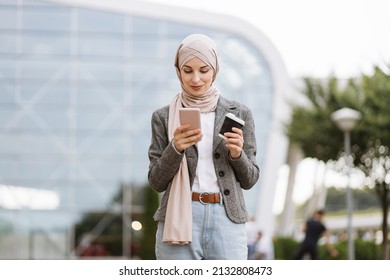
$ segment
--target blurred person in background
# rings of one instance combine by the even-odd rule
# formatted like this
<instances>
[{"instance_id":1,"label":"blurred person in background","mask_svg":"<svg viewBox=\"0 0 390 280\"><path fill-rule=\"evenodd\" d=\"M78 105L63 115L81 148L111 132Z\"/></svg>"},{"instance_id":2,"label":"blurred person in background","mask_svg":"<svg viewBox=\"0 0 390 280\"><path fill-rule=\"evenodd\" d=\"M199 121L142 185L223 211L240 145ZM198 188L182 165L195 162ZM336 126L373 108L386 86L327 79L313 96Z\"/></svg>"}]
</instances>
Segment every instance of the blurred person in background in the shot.
<instances>
[{"instance_id":1,"label":"blurred person in background","mask_svg":"<svg viewBox=\"0 0 390 280\"><path fill-rule=\"evenodd\" d=\"M257 233L258 231L254 216L251 216L246 224L247 243L248 251L248 259L252 259L252 257L255 251L255 248L257 240Z\"/></svg>"},{"instance_id":2,"label":"blurred person in background","mask_svg":"<svg viewBox=\"0 0 390 280\"><path fill-rule=\"evenodd\" d=\"M257 238L255 244L254 253L252 257L252 259L263 260L273 260L274 258L274 246L272 238L268 235L266 234L262 231L258 231L257 234Z\"/></svg>"},{"instance_id":3,"label":"blurred person in background","mask_svg":"<svg viewBox=\"0 0 390 280\"><path fill-rule=\"evenodd\" d=\"M299 260L304 258L308 253L311 260L318 260L318 242L321 237L325 237L325 242L328 250L332 257L338 256L338 251L334 249L332 245L329 240L329 232L323 222L323 218L325 214L325 210L317 210L311 218L307 220L305 224L303 225L302 230L305 234L304 240L301 243L294 257L295 260Z\"/></svg>"}]
</instances>

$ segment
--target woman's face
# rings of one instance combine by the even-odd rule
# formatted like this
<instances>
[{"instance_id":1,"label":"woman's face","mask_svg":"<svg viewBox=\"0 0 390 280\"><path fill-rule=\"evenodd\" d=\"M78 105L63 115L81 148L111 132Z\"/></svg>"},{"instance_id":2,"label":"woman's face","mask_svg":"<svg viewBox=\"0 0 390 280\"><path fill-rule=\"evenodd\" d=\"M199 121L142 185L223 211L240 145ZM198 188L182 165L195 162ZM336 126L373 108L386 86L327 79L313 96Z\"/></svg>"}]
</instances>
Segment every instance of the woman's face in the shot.
<instances>
[{"instance_id":1,"label":"woman's face","mask_svg":"<svg viewBox=\"0 0 390 280\"><path fill-rule=\"evenodd\" d=\"M196 96L200 96L204 94L211 86L214 73L213 69L198 58L193 58L183 65L183 66L180 70L180 74L185 91L192 95Z\"/></svg>"}]
</instances>

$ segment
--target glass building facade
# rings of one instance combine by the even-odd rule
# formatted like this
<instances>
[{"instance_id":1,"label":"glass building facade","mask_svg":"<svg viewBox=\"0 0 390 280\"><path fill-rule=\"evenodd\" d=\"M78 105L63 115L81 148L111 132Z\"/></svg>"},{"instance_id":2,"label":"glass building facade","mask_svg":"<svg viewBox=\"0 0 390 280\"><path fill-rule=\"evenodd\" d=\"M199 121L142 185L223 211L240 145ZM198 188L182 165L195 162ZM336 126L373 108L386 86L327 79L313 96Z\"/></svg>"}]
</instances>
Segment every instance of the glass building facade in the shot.
<instances>
[{"instance_id":1,"label":"glass building facade","mask_svg":"<svg viewBox=\"0 0 390 280\"><path fill-rule=\"evenodd\" d=\"M137 189L147 185L148 158L147 153L150 141L150 119L153 111L169 102L180 88L173 65L176 48L183 38L192 33L204 33L213 38L219 47L222 68L215 84L225 97L238 100L252 108L255 120L259 160L260 164L266 152L272 114L274 83L269 65L263 53L243 37L225 30L169 20L72 5L50 1L18 0L0 0L0 259L35 259L76 258L83 255L80 248L109 227L122 222L123 213L127 213L130 221L134 218L133 213L143 212L137 205ZM130 257L131 252L122 241L121 246L104 255ZM246 195L249 212L255 212L257 186ZM78 227L81 220L94 212L98 217L83 231ZM133 231L126 223L125 230ZM126 197L123 190L131 190Z\"/></svg>"}]
</instances>

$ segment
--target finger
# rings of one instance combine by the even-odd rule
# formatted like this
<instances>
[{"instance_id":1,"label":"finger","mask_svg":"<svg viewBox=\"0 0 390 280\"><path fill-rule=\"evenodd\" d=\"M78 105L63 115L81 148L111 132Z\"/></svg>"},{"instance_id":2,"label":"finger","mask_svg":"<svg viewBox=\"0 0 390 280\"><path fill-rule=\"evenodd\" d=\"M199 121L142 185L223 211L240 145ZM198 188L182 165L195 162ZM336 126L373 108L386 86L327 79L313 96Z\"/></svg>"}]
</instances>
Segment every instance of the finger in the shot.
<instances>
[{"instance_id":1,"label":"finger","mask_svg":"<svg viewBox=\"0 0 390 280\"><path fill-rule=\"evenodd\" d=\"M175 133L174 131L174 135L178 135L183 133L191 126L188 124L184 125L182 125L176 128Z\"/></svg>"},{"instance_id":2,"label":"finger","mask_svg":"<svg viewBox=\"0 0 390 280\"><path fill-rule=\"evenodd\" d=\"M230 134L226 133L225 138L225 140L227 143L236 145L240 147L243 147L244 141L243 137L237 134Z\"/></svg>"},{"instance_id":3,"label":"finger","mask_svg":"<svg viewBox=\"0 0 390 280\"><path fill-rule=\"evenodd\" d=\"M238 140L234 140L230 139L226 144L226 146L230 149L240 150L244 147L243 146L242 142Z\"/></svg>"},{"instance_id":4,"label":"finger","mask_svg":"<svg viewBox=\"0 0 390 280\"><path fill-rule=\"evenodd\" d=\"M242 130L241 130L237 128L233 127L233 131L231 132L227 132L223 135L226 137L231 138L240 138L240 136L243 140L243 134Z\"/></svg>"},{"instance_id":5,"label":"finger","mask_svg":"<svg viewBox=\"0 0 390 280\"><path fill-rule=\"evenodd\" d=\"M236 127L232 127L232 131L240 135L241 136L243 136L243 131L240 129Z\"/></svg>"},{"instance_id":6,"label":"finger","mask_svg":"<svg viewBox=\"0 0 390 280\"><path fill-rule=\"evenodd\" d=\"M188 130L183 131L183 135L185 138L190 137L192 136L201 134L201 130L197 128L198 129L194 129Z\"/></svg>"},{"instance_id":7,"label":"finger","mask_svg":"<svg viewBox=\"0 0 390 280\"><path fill-rule=\"evenodd\" d=\"M176 138L175 136L175 143L177 143L177 146L181 147L183 150L197 143L201 140L203 136L200 130L198 129L194 129L196 130L191 130L184 132L180 133Z\"/></svg>"},{"instance_id":8,"label":"finger","mask_svg":"<svg viewBox=\"0 0 390 280\"><path fill-rule=\"evenodd\" d=\"M196 130L190 130L183 133L184 138L187 143L199 142L203 136L200 130L198 129L194 129Z\"/></svg>"}]
</instances>

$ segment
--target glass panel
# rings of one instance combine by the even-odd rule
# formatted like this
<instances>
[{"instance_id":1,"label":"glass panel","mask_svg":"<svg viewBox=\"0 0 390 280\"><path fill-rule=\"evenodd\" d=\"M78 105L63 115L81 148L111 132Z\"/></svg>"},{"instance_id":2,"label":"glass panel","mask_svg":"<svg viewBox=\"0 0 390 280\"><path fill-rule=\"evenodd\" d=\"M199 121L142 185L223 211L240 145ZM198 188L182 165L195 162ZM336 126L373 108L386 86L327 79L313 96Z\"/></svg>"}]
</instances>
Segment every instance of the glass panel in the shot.
<instances>
[{"instance_id":1,"label":"glass panel","mask_svg":"<svg viewBox=\"0 0 390 280\"><path fill-rule=\"evenodd\" d=\"M74 192L73 200L78 211L104 211L110 208L111 205L113 205L113 201L116 196L118 196L118 192L121 190L120 181L114 182L111 181L107 182L100 182L100 184L90 185L92 184L88 181L84 182L78 182L78 186L74 188L75 194Z\"/></svg>"},{"instance_id":2,"label":"glass panel","mask_svg":"<svg viewBox=\"0 0 390 280\"><path fill-rule=\"evenodd\" d=\"M92 112L87 112L81 113L77 115L77 128L81 130L96 130L96 134L99 130L104 130L105 128L109 128L113 126L116 127L115 123L118 119L118 116L114 114L116 113L106 108L101 107L100 111Z\"/></svg>"},{"instance_id":3,"label":"glass panel","mask_svg":"<svg viewBox=\"0 0 390 280\"><path fill-rule=\"evenodd\" d=\"M17 51L16 43L17 41L17 34L13 34L2 32L0 32L0 54L9 54L7 55L15 54Z\"/></svg>"},{"instance_id":4,"label":"glass panel","mask_svg":"<svg viewBox=\"0 0 390 280\"><path fill-rule=\"evenodd\" d=\"M151 58L151 55L154 56L159 52L159 44L155 44L162 38L160 38L153 36L146 36L143 34L136 36L132 42L133 50L132 56L134 57L141 58ZM172 59L172 63L173 63L174 55L173 53Z\"/></svg>"},{"instance_id":5,"label":"glass panel","mask_svg":"<svg viewBox=\"0 0 390 280\"><path fill-rule=\"evenodd\" d=\"M78 71L78 75L80 80L89 81L88 87L95 85L97 88L102 81L110 81L118 83L118 85L123 85L124 73L124 66L123 62L112 61L92 60L85 61L81 61L77 63ZM111 83L110 88L111 86L116 83Z\"/></svg>"},{"instance_id":6,"label":"glass panel","mask_svg":"<svg viewBox=\"0 0 390 280\"><path fill-rule=\"evenodd\" d=\"M0 0L0 30L4 29L4 30L8 29L12 29L15 30L16 28L16 22L17 18L16 13L16 9L11 8L6 6L1 6L2 2Z\"/></svg>"},{"instance_id":7,"label":"glass panel","mask_svg":"<svg viewBox=\"0 0 390 280\"><path fill-rule=\"evenodd\" d=\"M0 58L0 80L6 80L10 83L14 83L13 77L14 78L15 77L15 73L16 65L15 60L14 60L10 58Z\"/></svg>"},{"instance_id":8,"label":"glass panel","mask_svg":"<svg viewBox=\"0 0 390 280\"><path fill-rule=\"evenodd\" d=\"M23 53L27 54L42 55L70 55L70 42L69 35L65 33L42 33L44 32L34 33L31 32L23 34L23 45L22 49Z\"/></svg>"},{"instance_id":9,"label":"glass panel","mask_svg":"<svg viewBox=\"0 0 390 280\"><path fill-rule=\"evenodd\" d=\"M33 0L19 0L17 1L22 1L23 3L22 7L24 8L28 7L26 8L53 8L66 9L67 7L63 5L55 3L52 1ZM51 3L52 2L54 3Z\"/></svg>"},{"instance_id":10,"label":"glass panel","mask_svg":"<svg viewBox=\"0 0 390 280\"><path fill-rule=\"evenodd\" d=\"M122 57L124 53L124 43L123 38L118 37L114 36L107 37L103 36L93 36L82 34L79 35L78 51L79 55L84 56L92 56L115 57Z\"/></svg>"},{"instance_id":11,"label":"glass panel","mask_svg":"<svg viewBox=\"0 0 390 280\"><path fill-rule=\"evenodd\" d=\"M35 110L37 110L49 108L51 111L60 109L60 110L65 113L64 108L67 108L70 99L68 86L64 83L68 81L59 80L51 84L50 81L42 80L32 80L24 83L21 87L19 93L19 100L21 104L25 104L32 103L32 108L39 108ZM49 103L51 107L47 107ZM56 104L57 106L51 106Z\"/></svg>"},{"instance_id":12,"label":"glass panel","mask_svg":"<svg viewBox=\"0 0 390 280\"><path fill-rule=\"evenodd\" d=\"M122 152L123 144L123 137L121 133L114 133L110 131L109 133L96 135L96 133L87 134L82 138L78 138L77 149L80 153L79 156L80 160L84 159L86 160L90 160L94 159L93 163L98 163L103 159L106 161L114 161L118 162L122 160L121 156ZM99 174L96 176L108 176L109 172L114 172L107 170L107 173ZM114 174L120 174L119 172ZM120 171L120 167L118 171Z\"/></svg>"},{"instance_id":13,"label":"glass panel","mask_svg":"<svg viewBox=\"0 0 390 280\"><path fill-rule=\"evenodd\" d=\"M132 31L134 36L139 38L139 35L145 37L147 37L151 35L158 35L160 30L161 24L160 26L160 21L146 18L138 17L134 17L132 21L131 21L133 29Z\"/></svg>"},{"instance_id":14,"label":"glass panel","mask_svg":"<svg viewBox=\"0 0 390 280\"><path fill-rule=\"evenodd\" d=\"M15 6L17 4L15 0L0 0L0 4L6 6L11 5Z\"/></svg>"},{"instance_id":15,"label":"glass panel","mask_svg":"<svg viewBox=\"0 0 390 280\"><path fill-rule=\"evenodd\" d=\"M120 14L104 12L95 10L82 9L78 9L78 28L80 32L103 32L122 33L124 30L124 16Z\"/></svg>"},{"instance_id":16,"label":"glass panel","mask_svg":"<svg viewBox=\"0 0 390 280\"><path fill-rule=\"evenodd\" d=\"M23 211L21 212L0 212L0 259L63 259L69 257L69 239L67 230L70 224L70 220L71 214L56 211L42 212L29 212Z\"/></svg>"},{"instance_id":17,"label":"glass panel","mask_svg":"<svg viewBox=\"0 0 390 280\"><path fill-rule=\"evenodd\" d=\"M56 30L69 31L70 27L70 8L56 6L52 8L42 7L36 7L38 8L30 7L23 7L23 30Z\"/></svg>"},{"instance_id":18,"label":"glass panel","mask_svg":"<svg viewBox=\"0 0 390 280\"><path fill-rule=\"evenodd\" d=\"M8 184L26 186L26 182L30 181L33 185L37 185L41 183L52 176L57 169L66 158L66 157L57 156L55 159L52 155L53 160L45 159L45 155L39 155L35 156L31 155L27 156L22 156L21 154L19 161L7 160L1 160L0 163L4 170L9 170L8 174L2 171L2 176Z\"/></svg>"},{"instance_id":19,"label":"glass panel","mask_svg":"<svg viewBox=\"0 0 390 280\"><path fill-rule=\"evenodd\" d=\"M32 81L32 79L37 80L42 80L47 81L52 80L51 82L60 80L61 78L65 83L69 83L71 67L71 63L69 60L60 58L56 59L40 59L39 60L33 59L25 59L20 62L20 74L22 79L27 79L22 84L26 83L28 84L32 83L39 83L35 81Z\"/></svg>"},{"instance_id":20,"label":"glass panel","mask_svg":"<svg viewBox=\"0 0 390 280\"><path fill-rule=\"evenodd\" d=\"M51 139L44 135L39 135L42 131L35 129L35 131L31 130L29 134L19 134L17 133L13 134L9 133L3 136L2 137L2 145L0 145L0 153L8 155L17 154L42 155L43 159L49 159L51 158L55 160L63 160L62 158L58 158L62 153L66 153L64 141L59 138L54 138L54 134ZM28 164L26 164L26 169L28 169Z\"/></svg>"},{"instance_id":21,"label":"glass panel","mask_svg":"<svg viewBox=\"0 0 390 280\"><path fill-rule=\"evenodd\" d=\"M15 95L13 82L10 80L2 80L0 77L0 127L2 127L1 123L5 123L9 116L9 115L4 112L2 112L5 108L9 109L8 108L14 101L14 95ZM0 75L1 77L1 72Z\"/></svg>"},{"instance_id":22,"label":"glass panel","mask_svg":"<svg viewBox=\"0 0 390 280\"><path fill-rule=\"evenodd\" d=\"M78 81L77 88L77 93L78 91L76 102L80 107L80 111L84 111L85 106L99 110L99 106L104 105L106 108L121 107L124 105L124 93L123 84L120 82L108 82L104 81L104 76L95 75L100 78L89 77L87 81Z\"/></svg>"}]
</instances>

